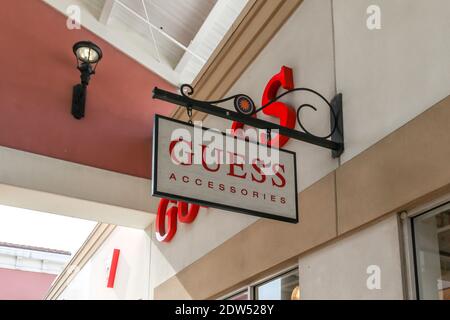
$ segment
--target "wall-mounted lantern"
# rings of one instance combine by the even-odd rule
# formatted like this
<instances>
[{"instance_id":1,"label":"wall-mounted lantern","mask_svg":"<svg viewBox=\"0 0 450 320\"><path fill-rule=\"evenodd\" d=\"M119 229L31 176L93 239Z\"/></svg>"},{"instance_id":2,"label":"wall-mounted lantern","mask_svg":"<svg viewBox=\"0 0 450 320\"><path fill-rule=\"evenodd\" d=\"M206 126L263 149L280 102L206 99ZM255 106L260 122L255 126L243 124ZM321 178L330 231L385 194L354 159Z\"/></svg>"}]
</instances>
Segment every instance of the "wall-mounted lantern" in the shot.
<instances>
[{"instance_id":1,"label":"wall-mounted lantern","mask_svg":"<svg viewBox=\"0 0 450 320\"><path fill-rule=\"evenodd\" d=\"M98 64L102 57L102 50L96 45L89 41L79 41L73 47L73 51L77 59L77 68L81 74L81 83L74 86L73 90L72 109L71 111L73 116L77 119L83 118L85 114L85 107L87 88L91 75L95 74L95 71Z\"/></svg>"}]
</instances>

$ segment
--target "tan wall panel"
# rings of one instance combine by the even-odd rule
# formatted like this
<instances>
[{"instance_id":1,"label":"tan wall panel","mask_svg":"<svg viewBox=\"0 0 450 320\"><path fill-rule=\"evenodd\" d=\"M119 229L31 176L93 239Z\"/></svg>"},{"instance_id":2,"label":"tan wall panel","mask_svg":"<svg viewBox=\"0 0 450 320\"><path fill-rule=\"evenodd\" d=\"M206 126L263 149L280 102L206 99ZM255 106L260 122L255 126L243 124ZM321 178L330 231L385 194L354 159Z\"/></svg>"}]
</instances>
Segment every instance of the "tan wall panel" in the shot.
<instances>
[{"instance_id":1,"label":"tan wall panel","mask_svg":"<svg viewBox=\"0 0 450 320\"><path fill-rule=\"evenodd\" d=\"M339 235L363 226L385 215L396 211L408 209L450 190L450 125L450 96L442 101L313 185L300 194L300 223L295 225L266 220L261 220L250 226L155 289L155 299L182 298L204 299L218 294L288 260L335 238Z\"/></svg>"},{"instance_id":2,"label":"tan wall panel","mask_svg":"<svg viewBox=\"0 0 450 320\"><path fill-rule=\"evenodd\" d=\"M205 299L250 278L307 250L336 237L335 176L333 172L301 193L299 197L300 213L300 223L292 224L261 219L218 247L155 289L155 299L162 299Z\"/></svg>"},{"instance_id":3,"label":"tan wall panel","mask_svg":"<svg viewBox=\"0 0 450 320\"><path fill-rule=\"evenodd\" d=\"M448 186L450 181L450 96L445 99L385 138L336 170L337 193L338 223L339 235L390 212L405 209L413 203L417 203L418 199L425 201L428 195L432 195Z\"/></svg>"}]
</instances>

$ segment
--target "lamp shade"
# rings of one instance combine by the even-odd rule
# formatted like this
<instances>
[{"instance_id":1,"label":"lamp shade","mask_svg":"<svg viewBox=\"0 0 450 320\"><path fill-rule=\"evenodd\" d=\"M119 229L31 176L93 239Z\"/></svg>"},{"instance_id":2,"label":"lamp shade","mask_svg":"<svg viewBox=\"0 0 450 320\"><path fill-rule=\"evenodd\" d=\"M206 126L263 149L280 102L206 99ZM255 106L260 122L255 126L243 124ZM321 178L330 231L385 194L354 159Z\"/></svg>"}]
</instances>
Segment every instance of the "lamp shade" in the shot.
<instances>
[{"instance_id":1,"label":"lamp shade","mask_svg":"<svg viewBox=\"0 0 450 320\"><path fill-rule=\"evenodd\" d=\"M76 43L73 47L73 51L79 62L91 64L96 64L101 60L102 56L102 52L100 48L96 45L93 43L89 41L81 41Z\"/></svg>"}]
</instances>

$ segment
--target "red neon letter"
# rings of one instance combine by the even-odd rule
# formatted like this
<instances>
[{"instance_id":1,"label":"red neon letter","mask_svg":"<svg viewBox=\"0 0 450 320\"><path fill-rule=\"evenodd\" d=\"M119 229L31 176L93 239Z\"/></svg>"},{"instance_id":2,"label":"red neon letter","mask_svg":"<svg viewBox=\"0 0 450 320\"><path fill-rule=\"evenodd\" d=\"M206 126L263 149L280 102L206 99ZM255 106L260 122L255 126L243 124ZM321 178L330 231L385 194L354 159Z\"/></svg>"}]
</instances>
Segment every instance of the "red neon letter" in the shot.
<instances>
[{"instance_id":1,"label":"red neon letter","mask_svg":"<svg viewBox=\"0 0 450 320\"><path fill-rule=\"evenodd\" d=\"M159 203L156 220L155 222L156 236L157 240L161 242L170 242L174 236L177 230L177 213L178 209L175 205L168 210L167 209L169 202L174 202L176 201L171 201L167 199L161 199ZM167 232L165 224L166 216L168 217L168 227Z\"/></svg>"},{"instance_id":2,"label":"red neon letter","mask_svg":"<svg viewBox=\"0 0 450 320\"><path fill-rule=\"evenodd\" d=\"M268 83L264 91L262 99L262 105L269 103L272 99L276 98L279 89L282 87L287 90L290 90L294 88L292 69L285 66L283 66L278 74L274 75ZM296 117L295 110L284 103L280 102L276 102L263 109L263 114L279 118L279 125L293 129L295 127ZM281 147L287 142L289 138L284 136L276 135L268 142L265 134L261 134L261 139L262 143L276 147Z\"/></svg>"},{"instance_id":3,"label":"red neon letter","mask_svg":"<svg viewBox=\"0 0 450 320\"><path fill-rule=\"evenodd\" d=\"M155 225L156 233L156 237L159 242L170 242L176 234L177 230L177 217L180 222L185 223L192 223L196 218L198 214L200 207L199 205L192 204L188 204L179 200L178 202L162 198L159 203ZM176 203L177 205L171 207L168 211L167 208L170 203ZM166 232L166 215L167 217L167 223L168 227Z\"/></svg>"},{"instance_id":4,"label":"red neon letter","mask_svg":"<svg viewBox=\"0 0 450 320\"><path fill-rule=\"evenodd\" d=\"M200 206L198 205L192 204L188 204L184 202L179 201L178 204L178 218L180 222L189 224L193 222L197 216Z\"/></svg>"},{"instance_id":5,"label":"red neon letter","mask_svg":"<svg viewBox=\"0 0 450 320\"><path fill-rule=\"evenodd\" d=\"M278 91L281 87L287 90L293 89L294 87L292 69L285 66L283 66L278 74L274 75L267 84L264 91L262 99L262 105L269 103L272 99L276 98ZM264 114L278 118L280 125L293 129L295 127L296 117L295 110L286 104L281 102L276 102L263 109ZM265 134L261 134L261 143L280 148L285 145L289 138L278 134L276 135L268 142ZM233 132L238 129L242 129L245 124L234 121L231 128ZM256 113L251 116L256 118Z\"/></svg>"}]
</instances>

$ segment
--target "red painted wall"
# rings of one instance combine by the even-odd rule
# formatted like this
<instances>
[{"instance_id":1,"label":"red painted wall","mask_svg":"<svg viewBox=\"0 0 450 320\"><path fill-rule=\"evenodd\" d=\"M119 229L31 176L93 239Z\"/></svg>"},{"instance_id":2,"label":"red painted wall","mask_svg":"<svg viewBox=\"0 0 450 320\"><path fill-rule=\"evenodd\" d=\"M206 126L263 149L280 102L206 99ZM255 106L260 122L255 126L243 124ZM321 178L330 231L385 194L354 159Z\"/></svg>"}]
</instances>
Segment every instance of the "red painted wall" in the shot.
<instances>
[{"instance_id":1,"label":"red painted wall","mask_svg":"<svg viewBox=\"0 0 450 320\"><path fill-rule=\"evenodd\" d=\"M47 292L56 276L51 274L40 273L6 269L0 268L0 300L40 300L44 299Z\"/></svg>"},{"instance_id":2,"label":"red painted wall","mask_svg":"<svg viewBox=\"0 0 450 320\"><path fill-rule=\"evenodd\" d=\"M151 92L154 86L169 90L174 89L171 85L107 43L85 29L79 30L67 30L64 16L40 0L14 1L3 1L0 13L0 62L1 66L0 89L0 145L109 170L141 177L150 177L153 116L156 113L168 115L175 109L172 105L151 99ZM80 40L91 40L102 48L104 55L88 88L86 116L83 120L76 121L70 114L73 85L79 82L79 72L76 68L76 61L72 51L73 44Z\"/></svg>"}]
</instances>

